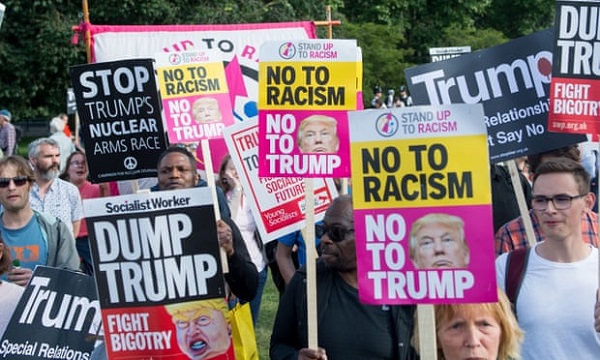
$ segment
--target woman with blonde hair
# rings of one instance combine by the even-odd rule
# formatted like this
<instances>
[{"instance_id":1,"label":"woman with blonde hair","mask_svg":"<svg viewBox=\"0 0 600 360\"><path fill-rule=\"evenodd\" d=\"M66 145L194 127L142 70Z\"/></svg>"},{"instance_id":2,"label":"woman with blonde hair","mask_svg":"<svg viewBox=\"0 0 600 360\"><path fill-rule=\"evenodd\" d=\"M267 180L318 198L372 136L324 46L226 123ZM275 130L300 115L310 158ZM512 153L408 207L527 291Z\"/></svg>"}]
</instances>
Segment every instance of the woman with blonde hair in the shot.
<instances>
[{"instance_id":1,"label":"woman with blonde hair","mask_svg":"<svg viewBox=\"0 0 600 360\"><path fill-rule=\"evenodd\" d=\"M459 360L473 358L491 360L513 360L520 359L520 348L523 338L523 333L512 311L510 302L502 290L498 288L498 302L494 303L464 304L447 304L435 306L435 321L438 352L438 360ZM418 322L415 320L415 329L412 341L415 348L419 352L418 341Z\"/></svg>"}]
</instances>

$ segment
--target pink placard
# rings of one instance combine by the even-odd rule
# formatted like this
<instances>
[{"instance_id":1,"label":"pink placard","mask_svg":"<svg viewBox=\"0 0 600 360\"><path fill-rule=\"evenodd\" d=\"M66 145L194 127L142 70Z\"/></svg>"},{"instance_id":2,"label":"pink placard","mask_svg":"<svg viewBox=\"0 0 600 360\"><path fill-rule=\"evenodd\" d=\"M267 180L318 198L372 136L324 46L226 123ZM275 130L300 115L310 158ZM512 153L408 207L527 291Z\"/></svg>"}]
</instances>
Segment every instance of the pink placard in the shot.
<instances>
[{"instance_id":1,"label":"pink placard","mask_svg":"<svg viewBox=\"0 0 600 360\"><path fill-rule=\"evenodd\" d=\"M347 111L339 111L296 110L292 111L267 110L259 112L259 128L266 130L259 132L259 151L260 157L259 176L292 177L350 177L350 158Z\"/></svg>"},{"instance_id":2,"label":"pink placard","mask_svg":"<svg viewBox=\"0 0 600 360\"><path fill-rule=\"evenodd\" d=\"M470 206L392 209L354 210L358 266L359 284L370 284L360 288L360 298L362 302L374 304L465 303L496 301L497 292L494 286L483 287L476 284L495 284L495 274L493 244L494 244L491 204ZM462 221L467 250L457 245L454 250L438 250L433 242L429 243L424 238L442 235L448 236L452 231L447 229L460 227ZM438 233L426 233L423 224L416 223L420 218L422 222L439 225L441 221L451 225ZM449 244L452 240L441 238ZM411 240L414 225L415 232ZM460 243L455 237L453 241Z\"/></svg>"}]
</instances>

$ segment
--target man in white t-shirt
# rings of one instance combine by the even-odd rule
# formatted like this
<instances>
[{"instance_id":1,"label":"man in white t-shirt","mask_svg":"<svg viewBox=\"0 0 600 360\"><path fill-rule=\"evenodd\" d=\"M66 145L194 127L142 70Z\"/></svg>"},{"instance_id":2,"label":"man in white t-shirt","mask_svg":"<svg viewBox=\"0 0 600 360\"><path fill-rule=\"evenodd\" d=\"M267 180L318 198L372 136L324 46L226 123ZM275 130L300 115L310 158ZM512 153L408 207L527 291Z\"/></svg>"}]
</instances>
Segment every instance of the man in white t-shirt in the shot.
<instances>
[{"instance_id":1,"label":"man in white t-shirt","mask_svg":"<svg viewBox=\"0 0 600 360\"><path fill-rule=\"evenodd\" d=\"M570 159L559 158L548 161L539 166L534 177L532 195L532 207L539 217L541 230L545 240L531 248L530 253L516 303L516 311L519 323L526 334L522 348L523 359L598 359L600 355L600 333L596 332L595 325L599 320L600 312L595 310L598 285L598 249L582 240L581 219L583 212L590 209L595 199L594 194L589 191L590 177L581 164ZM505 290L505 273L508 254L503 254L496 259L498 284Z\"/></svg>"}]
</instances>

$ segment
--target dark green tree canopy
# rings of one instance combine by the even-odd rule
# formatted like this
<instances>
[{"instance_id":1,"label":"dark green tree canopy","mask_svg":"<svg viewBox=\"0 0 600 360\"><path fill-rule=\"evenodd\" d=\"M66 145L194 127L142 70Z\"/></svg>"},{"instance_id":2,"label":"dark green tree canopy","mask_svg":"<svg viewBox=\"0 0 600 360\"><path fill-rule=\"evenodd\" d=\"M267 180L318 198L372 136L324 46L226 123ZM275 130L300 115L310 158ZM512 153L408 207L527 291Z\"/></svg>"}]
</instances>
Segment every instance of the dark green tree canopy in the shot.
<instances>
[{"instance_id":1,"label":"dark green tree canopy","mask_svg":"<svg viewBox=\"0 0 600 360\"><path fill-rule=\"evenodd\" d=\"M88 0L90 20L93 24L116 24L123 25L146 24L209 24L270 22L312 20L325 20L325 6L330 5L333 10L331 19L342 20L342 25L334 28L334 38L356 38L363 52L365 100L369 100L373 85L397 89L404 81L403 71L407 67L428 61L428 47L469 45L475 50L491 46L550 26L553 21L554 4L539 0L464 0L458 1L436 0L247 0L243 1L231 0L216 1L208 0ZM6 11L0 33L0 108L10 108L16 121L27 118L50 118L65 110L66 88L71 87L68 70L70 66L87 62L82 35L76 45L72 44L73 33L71 27L82 22L82 1L66 0L5 0ZM326 28L319 28L318 33L321 38L328 36Z\"/></svg>"}]
</instances>

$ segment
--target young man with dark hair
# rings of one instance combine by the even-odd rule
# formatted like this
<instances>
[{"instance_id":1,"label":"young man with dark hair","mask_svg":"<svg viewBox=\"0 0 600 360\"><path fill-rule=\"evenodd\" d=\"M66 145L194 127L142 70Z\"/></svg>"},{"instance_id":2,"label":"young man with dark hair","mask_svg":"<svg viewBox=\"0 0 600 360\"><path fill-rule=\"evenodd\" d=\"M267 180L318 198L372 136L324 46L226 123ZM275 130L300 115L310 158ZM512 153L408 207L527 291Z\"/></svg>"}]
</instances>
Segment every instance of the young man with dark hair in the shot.
<instances>
[{"instance_id":1,"label":"young man with dark hair","mask_svg":"<svg viewBox=\"0 0 600 360\"><path fill-rule=\"evenodd\" d=\"M528 250L529 255L525 260L520 289L514 305L519 323L525 334L522 350L523 359L597 359L600 352L600 336L593 327L599 320L599 313L594 314L598 285L598 249L583 240L581 216L592 207L594 196L589 190L590 176L580 163L566 158L557 158L543 162L538 168L534 177L532 207L539 219L539 224L544 240ZM506 274L508 254L502 254L496 261L498 285L506 291Z\"/></svg>"},{"instance_id":2,"label":"young man with dark hair","mask_svg":"<svg viewBox=\"0 0 600 360\"><path fill-rule=\"evenodd\" d=\"M521 248L529 248L522 216L519 216L500 227L495 236L495 249L497 255L515 250ZM571 160L580 163L580 153L577 145L569 146L529 156L528 161L530 165L530 171L535 175L539 167L545 162L552 159L562 158ZM590 209L583 213L581 218L582 226L582 238L584 242L598 246L598 221L597 214ZM543 241L544 237L541 231L538 213L532 210L529 213L537 243Z\"/></svg>"}]
</instances>

